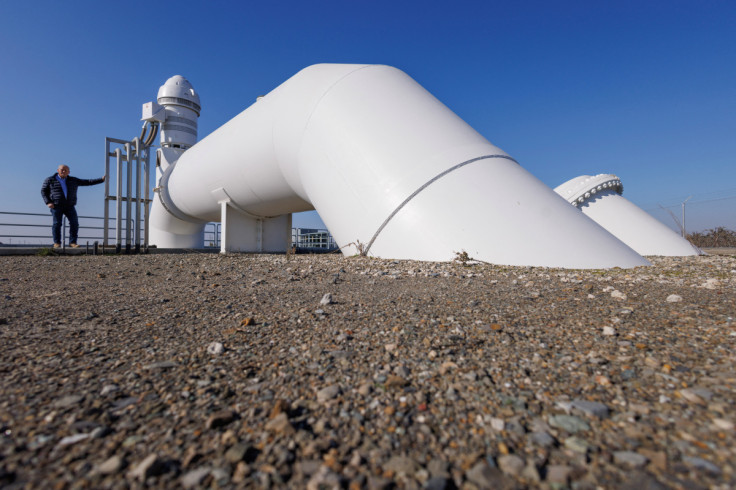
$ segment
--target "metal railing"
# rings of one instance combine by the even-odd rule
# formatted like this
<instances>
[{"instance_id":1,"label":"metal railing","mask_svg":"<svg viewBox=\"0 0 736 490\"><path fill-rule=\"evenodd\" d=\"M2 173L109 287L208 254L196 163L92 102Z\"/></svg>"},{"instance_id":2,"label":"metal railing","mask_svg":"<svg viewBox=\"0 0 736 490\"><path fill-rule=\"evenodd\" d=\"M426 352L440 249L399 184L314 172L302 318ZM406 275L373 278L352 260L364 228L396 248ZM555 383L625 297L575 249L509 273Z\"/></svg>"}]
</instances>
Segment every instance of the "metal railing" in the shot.
<instances>
[{"instance_id":1,"label":"metal railing","mask_svg":"<svg viewBox=\"0 0 736 490\"><path fill-rule=\"evenodd\" d=\"M0 211L0 245L7 246L44 246L52 244L51 229L52 215L45 213L28 213ZM102 233L104 229L104 217L79 215L79 228L78 241L82 243L83 240L102 241ZM66 241L69 227L65 215L62 222L62 242ZM22 233L21 230L33 229L31 233ZM19 221L21 219L33 222ZM40 229L45 231L42 235ZM14 238L17 243L12 243Z\"/></svg>"},{"instance_id":2,"label":"metal railing","mask_svg":"<svg viewBox=\"0 0 736 490\"><path fill-rule=\"evenodd\" d=\"M0 211L0 246L24 246L35 247L50 246L52 242L50 227L52 221L50 213L29 213ZM302 250L315 251L329 251L336 250L338 246L328 230L311 228L292 228L292 246ZM105 217L79 215L79 231L78 242L82 245L86 239L89 243L98 242L103 244ZM205 225L204 234L204 242L205 248L220 248L221 231L221 223L211 222ZM62 242L65 242L68 235L68 222L64 216L62 226ZM117 238L117 231L114 221L108 228L109 237ZM136 222L133 218L133 225L131 231L131 238L142 235L136 234ZM121 229L122 238L125 239L126 229ZM143 223L138 223L138 229L139 233ZM24 230L32 230L25 234Z\"/></svg>"}]
</instances>

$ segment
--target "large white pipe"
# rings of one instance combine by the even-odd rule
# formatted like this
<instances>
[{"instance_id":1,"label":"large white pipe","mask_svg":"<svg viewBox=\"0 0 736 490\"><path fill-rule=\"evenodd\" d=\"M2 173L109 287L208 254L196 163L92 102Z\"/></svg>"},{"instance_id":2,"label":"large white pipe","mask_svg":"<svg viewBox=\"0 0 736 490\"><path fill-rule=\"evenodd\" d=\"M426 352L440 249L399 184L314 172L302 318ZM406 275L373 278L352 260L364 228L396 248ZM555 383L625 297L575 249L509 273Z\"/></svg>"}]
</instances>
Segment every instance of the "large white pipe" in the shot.
<instances>
[{"instance_id":1,"label":"large white pipe","mask_svg":"<svg viewBox=\"0 0 736 490\"><path fill-rule=\"evenodd\" d=\"M689 256L701 254L700 250L695 247L668 227L622 196L623 186L619 178L612 174L600 174L593 176L585 175L572 179L557 187L555 191L584 213L609 231L640 254L650 256Z\"/></svg>"},{"instance_id":2,"label":"large white pipe","mask_svg":"<svg viewBox=\"0 0 736 490\"><path fill-rule=\"evenodd\" d=\"M265 218L315 208L347 256L362 251L376 257L447 261L463 250L473 258L498 264L584 268L632 267L649 264L645 259L567 203L500 149L493 145L404 73L389 66L324 64L307 67L184 153L170 170L162 190L168 208L183 220L220 221L224 202L251 218Z\"/></svg>"}]
</instances>

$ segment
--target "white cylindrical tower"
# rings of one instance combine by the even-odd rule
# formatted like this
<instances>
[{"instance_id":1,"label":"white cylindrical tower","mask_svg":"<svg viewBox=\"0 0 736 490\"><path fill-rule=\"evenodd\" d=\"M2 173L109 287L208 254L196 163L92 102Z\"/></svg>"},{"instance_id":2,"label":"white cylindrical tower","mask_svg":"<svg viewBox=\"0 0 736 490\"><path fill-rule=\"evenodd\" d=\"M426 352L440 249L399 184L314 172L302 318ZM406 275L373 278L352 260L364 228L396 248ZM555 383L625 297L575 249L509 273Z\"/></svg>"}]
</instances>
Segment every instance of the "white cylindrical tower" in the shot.
<instances>
[{"instance_id":1,"label":"white cylindrical tower","mask_svg":"<svg viewBox=\"0 0 736 490\"><path fill-rule=\"evenodd\" d=\"M160 137L161 148L156 153L156 186L155 191L158 198L153 200L150 217L150 243L159 247L170 248L203 248L203 228L207 221L183 215L167 200L168 177L173 169L174 165L185 151L197 143L198 133L198 118L201 111L200 98L190 82L181 75L175 75L167 80L159 89L156 103L149 103L150 109L144 104L144 119L157 121L161 124ZM148 113L151 117L146 119Z\"/></svg>"},{"instance_id":2,"label":"white cylindrical tower","mask_svg":"<svg viewBox=\"0 0 736 490\"><path fill-rule=\"evenodd\" d=\"M600 174L595 176L585 175L572 179L557 187L555 191L569 202L640 254L654 256L685 256L698 255L700 251L665 225L622 196L623 186L619 178L612 174Z\"/></svg>"},{"instance_id":3,"label":"white cylindrical tower","mask_svg":"<svg viewBox=\"0 0 736 490\"><path fill-rule=\"evenodd\" d=\"M177 148L186 149L197 143L197 120L201 112L200 99L190 82L181 75L175 75L167 80L158 90L157 102L165 108L165 117L160 134L160 143L163 148Z\"/></svg>"}]
</instances>

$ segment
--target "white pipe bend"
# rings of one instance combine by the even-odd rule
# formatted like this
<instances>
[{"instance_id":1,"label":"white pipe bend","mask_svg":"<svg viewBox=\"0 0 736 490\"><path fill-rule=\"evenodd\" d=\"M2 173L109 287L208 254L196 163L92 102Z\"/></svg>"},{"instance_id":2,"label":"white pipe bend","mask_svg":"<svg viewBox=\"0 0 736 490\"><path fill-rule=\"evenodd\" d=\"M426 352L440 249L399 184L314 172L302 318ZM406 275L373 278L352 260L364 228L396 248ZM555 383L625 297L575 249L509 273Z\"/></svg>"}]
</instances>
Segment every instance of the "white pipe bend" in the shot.
<instances>
[{"instance_id":1,"label":"white pipe bend","mask_svg":"<svg viewBox=\"0 0 736 490\"><path fill-rule=\"evenodd\" d=\"M183 215L205 221L220 221L220 210L216 190L223 189L236 207L258 216L270 216L316 209L346 255L370 243L370 255L388 258L428 260L450 260L463 250L476 259L501 264L586 268L629 267L649 264L642 257L569 205L400 70L384 65L327 65L305 68L183 154L169 174L166 188L173 204Z\"/></svg>"}]
</instances>

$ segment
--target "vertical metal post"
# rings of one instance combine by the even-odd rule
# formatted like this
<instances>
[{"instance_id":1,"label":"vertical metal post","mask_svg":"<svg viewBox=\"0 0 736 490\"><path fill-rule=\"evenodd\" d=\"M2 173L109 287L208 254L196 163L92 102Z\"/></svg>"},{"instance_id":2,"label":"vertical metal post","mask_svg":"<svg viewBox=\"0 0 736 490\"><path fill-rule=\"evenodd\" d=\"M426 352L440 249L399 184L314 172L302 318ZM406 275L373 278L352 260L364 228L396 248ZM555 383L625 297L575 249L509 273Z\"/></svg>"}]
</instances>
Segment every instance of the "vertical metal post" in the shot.
<instances>
[{"instance_id":1,"label":"vertical metal post","mask_svg":"<svg viewBox=\"0 0 736 490\"><path fill-rule=\"evenodd\" d=\"M136 154L135 158L136 166L136 187L135 194L136 198L135 211L136 215L135 222L136 223L135 230L135 252L140 254L140 223L141 211L140 207L141 203L141 165L140 142L136 136L135 142L136 146Z\"/></svg>"},{"instance_id":2,"label":"vertical metal post","mask_svg":"<svg viewBox=\"0 0 736 490\"><path fill-rule=\"evenodd\" d=\"M149 208L150 170L150 155L149 146L144 149L145 154L144 167L144 183L145 187L144 194L144 252L148 253L149 231Z\"/></svg>"},{"instance_id":3,"label":"vertical metal post","mask_svg":"<svg viewBox=\"0 0 736 490\"><path fill-rule=\"evenodd\" d=\"M122 206L122 160L121 149L117 148L115 152L117 161L117 174L116 207L116 253L120 253L121 249L121 230L122 224L121 220Z\"/></svg>"},{"instance_id":4,"label":"vertical metal post","mask_svg":"<svg viewBox=\"0 0 736 490\"><path fill-rule=\"evenodd\" d=\"M105 174L104 191L104 208L103 231L103 250L108 245L109 231L109 196L110 178L109 174L110 142L106 137L105 146Z\"/></svg>"},{"instance_id":5,"label":"vertical metal post","mask_svg":"<svg viewBox=\"0 0 736 490\"><path fill-rule=\"evenodd\" d=\"M686 238L687 233L686 232L686 218L685 207L686 203L694 196L690 196L682 202L682 238Z\"/></svg>"},{"instance_id":6,"label":"vertical metal post","mask_svg":"<svg viewBox=\"0 0 736 490\"><path fill-rule=\"evenodd\" d=\"M220 201L221 209L221 222L222 230L220 246L220 254L226 254L227 252L228 237L227 236L228 225L227 220L227 201Z\"/></svg>"},{"instance_id":7,"label":"vertical metal post","mask_svg":"<svg viewBox=\"0 0 736 490\"><path fill-rule=\"evenodd\" d=\"M130 253L131 247L131 218L132 204L131 200L132 190L132 162L133 158L131 154L131 144L126 142L125 146L127 157L126 159L127 163L127 176L126 209L126 241L125 249L126 253Z\"/></svg>"}]
</instances>

